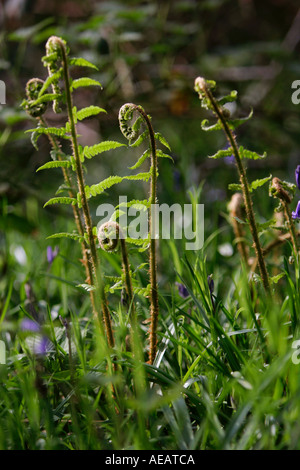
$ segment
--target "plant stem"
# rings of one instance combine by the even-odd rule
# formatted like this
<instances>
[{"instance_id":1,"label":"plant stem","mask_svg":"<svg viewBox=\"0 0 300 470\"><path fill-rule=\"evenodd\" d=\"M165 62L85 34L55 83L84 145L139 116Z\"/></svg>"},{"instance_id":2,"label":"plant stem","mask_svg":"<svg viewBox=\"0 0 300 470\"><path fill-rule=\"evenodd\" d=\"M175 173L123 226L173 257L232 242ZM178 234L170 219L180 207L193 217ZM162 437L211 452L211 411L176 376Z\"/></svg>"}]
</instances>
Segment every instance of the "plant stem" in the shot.
<instances>
[{"instance_id":1,"label":"plant stem","mask_svg":"<svg viewBox=\"0 0 300 470\"><path fill-rule=\"evenodd\" d=\"M73 113L73 108L72 97L70 89L70 81L68 65L66 51L64 43L58 38L60 44L64 79L69 122L70 126L73 152L76 165L77 181L85 223L86 230L89 244L91 265L94 273L96 290L99 296L96 296L95 301L96 309L101 303L104 324L108 343L110 347L114 347L114 340L110 315L108 308L104 287L101 277L100 268L97 253L95 241L93 233L92 223L88 204L85 192L85 185L83 172L79 153L76 129Z\"/></svg>"},{"instance_id":2,"label":"plant stem","mask_svg":"<svg viewBox=\"0 0 300 470\"><path fill-rule=\"evenodd\" d=\"M157 329L159 313L158 291L157 278L157 264L155 219L155 214L154 214L157 196L156 194L157 180L157 159L155 135L150 119L142 107L137 105L132 104L132 106L143 118L148 128L150 141L151 153L151 174L150 197L149 220L150 245L149 268L150 283L151 287L150 294L150 320L149 343L150 341L149 350L149 363L152 364L155 358L157 346Z\"/></svg>"},{"instance_id":3,"label":"plant stem","mask_svg":"<svg viewBox=\"0 0 300 470\"><path fill-rule=\"evenodd\" d=\"M88 254L88 246L84 238L84 227L81 218L79 207L76 205L72 205L73 213L78 233L82 238L81 244L81 248L83 259L83 263L85 267L87 280L88 284L93 285L93 273ZM71 198L76 198L76 194L73 190L72 185L72 179L67 168L62 167L62 171L65 183L68 187L68 193ZM48 134L49 141L52 147L56 152L58 160L62 160L61 151L60 146L55 137L50 134ZM43 127L48 127L46 121L42 116L38 118ZM92 304L94 303L92 292L90 290L90 296Z\"/></svg>"},{"instance_id":4,"label":"plant stem","mask_svg":"<svg viewBox=\"0 0 300 470\"><path fill-rule=\"evenodd\" d=\"M133 318L135 314L135 309L133 299L133 292L131 276L130 272L130 268L127 249L126 242L124 238L120 237L121 250L122 256L122 261L123 269L125 280L126 292L128 297L128 301L130 310L130 316Z\"/></svg>"},{"instance_id":5,"label":"plant stem","mask_svg":"<svg viewBox=\"0 0 300 470\"><path fill-rule=\"evenodd\" d=\"M288 224L292 242L295 254L295 256L297 256L298 250L297 236L294 222L293 221L291 213L289 206L285 201L284 204L284 210L285 214Z\"/></svg>"},{"instance_id":6,"label":"plant stem","mask_svg":"<svg viewBox=\"0 0 300 470\"><path fill-rule=\"evenodd\" d=\"M204 79L198 78L196 81L200 89L204 93L211 104L215 113L217 116L222 126L228 141L232 149L235 159L239 174L246 212L249 223L250 230L252 235L262 281L266 292L270 291L269 277L266 266L261 245L259 239L252 201L250 194L249 185L246 174L239 151L235 136L230 128L224 115L218 104L206 83Z\"/></svg>"}]
</instances>

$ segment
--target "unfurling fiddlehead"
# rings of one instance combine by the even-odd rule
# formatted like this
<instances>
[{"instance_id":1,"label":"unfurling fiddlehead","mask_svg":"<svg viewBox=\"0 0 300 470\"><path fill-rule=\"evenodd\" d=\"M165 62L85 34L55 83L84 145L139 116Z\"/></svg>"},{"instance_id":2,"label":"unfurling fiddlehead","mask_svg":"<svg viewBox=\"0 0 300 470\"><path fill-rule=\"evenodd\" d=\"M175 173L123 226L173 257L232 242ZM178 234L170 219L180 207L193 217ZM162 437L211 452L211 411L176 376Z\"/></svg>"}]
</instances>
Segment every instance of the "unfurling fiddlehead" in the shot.
<instances>
[{"instance_id":1,"label":"unfurling fiddlehead","mask_svg":"<svg viewBox=\"0 0 300 470\"><path fill-rule=\"evenodd\" d=\"M46 83L42 80L37 78L33 78L27 82L25 91L27 99L23 104L26 111L31 117L36 118L37 122L44 128L48 127L47 123L43 115L47 111L48 101L43 101L44 95L38 96ZM72 205L74 218L81 241L82 261L84 265L86 273L86 282L92 286L94 284L93 273L88 253L88 246L84 237L84 227L82 221L79 207L76 205ZM62 161L66 158L55 135L48 134L47 136L53 151L58 161ZM62 171L64 179L68 192L70 198L76 198L76 193L73 188L73 181L68 167L62 167ZM92 290L90 292L90 297L94 312L95 314L95 308Z\"/></svg>"},{"instance_id":2,"label":"unfurling fiddlehead","mask_svg":"<svg viewBox=\"0 0 300 470\"><path fill-rule=\"evenodd\" d=\"M151 172L149 207L149 222L150 244L149 269L150 283L150 326L149 339L150 343L149 348L149 363L152 364L155 358L157 345L157 329L159 313L157 274L157 261L155 231L155 215L154 213L156 201L157 171L157 159L156 138L160 138L155 134L149 117L141 106L131 103L127 103L122 106L119 112L119 121L121 131L131 145L137 146L148 137L150 144L149 152L144 152L145 159L150 152L151 163L150 174ZM140 134L140 128L142 123L146 124L146 129ZM134 113L138 114L137 119L132 123L134 117Z\"/></svg>"},{"instance_id":3,"label":"unfurling fiddlehead","mask_svg":"<svg viewBox=\"0 0 300 470\"><path fill-rule=\"evenodd\" d=\"M57 97L61 96L62 91L59 85L59 81L61 69L60 66L62 58L62 46L66 51L66 42L60 38L58 38L55 36L51 36L48 40L46 44L46 55L44 58L44 63L47 67L49 76L51 79L51 84L53 92ZM53 111L56 113L62 112L61 111L60 103L58 98L54 98L53 101Z\"/></svg>"},{"instance_id":4,"label":"unfurling fiddlehead","mask_svg":"<svg viewBox=\"0 0 300 470\"><path fill-rule=\"evenodd\" d=\"M36 118L41 117L45 113L47 109L48 103L43 101L37 102L39 96L39 92L43 89L44 81L38 78L32 78L27 82L25 90L27 99L24 105L26 111L31 117Z\"/></svg>"},{"instance_id":5,"label":"unfurling fiddlehead","mask_svg":"<svg viewBox=\"0 0 300 470\"><path fill-rule=\"evenodd\" d=\"M68 125L73 151L72 159L77 178L78 193L76 202L83 212L88 250L89 259L92 269L95 287L93 295L95 309L98 313L101 305L103 318L108 344L110 347L114 347L114 340L110 315L108 307L96 248L91 217L85 189L84 177L80 152L77 139L76 124L76 111L73 106L72 91L72 81L69 72L68 52L66 44L64 40L55 36L51 36L47 42L46 47L46 55L43 59L45 66L47 66L50 77L48 83L51 84L54 93L53 100L53 108L55 112L60 112L60 107L59 100L63 97L59 85L59 80L63 78L68 116Z\"/></svg>"},{"instance_id":6,"label":"unfurling fiddlehead","mask_svg":"<svg viewBox=\"0 0 300 470\"><path fill-rule=\"evenodd\" d=\"M270 285L269 276L265 262L263 251L259 237L259 233L255 217L251 195L251 187L248 181L245 168L243 162L243 158L263 158L253 152L249 151L238 145L234 130L244 119L236 120L232 120L229 111L223 105L227 102L232 101L236 99L236 93L232 91L231 95L220 100L215 99L212 90L216 83L208 81L201 77L195 79L195 90L199 95L200 100L203 107L212 111L217 118L217 123L210 127L202 125L203 130L221 129L224 131L230 148L218 152L213 158L218 158L225 156L233 155L236 163L240 179L240 188L242 192L245 206L246 213L256 253L261 277L264 288L266 292L270 292Z\"/></svg>"},{"instance_id":7,"label":"unfurling fiddlehead","mask_svg":"<svg viewBox=\"0 0 300 470\"><path fill-rule=\"evenodd\" d=\"M119 224L113 221L109 221L101 225L98 230L97 234L100 246L104 251L111 252L118 250L121 246L122 263L124 279L126 295L129 306L131 318L133 318L135 312L133 300L133 290L131 277L131 273L126 243L123 233Z\"/></svg>"}]
</instances>

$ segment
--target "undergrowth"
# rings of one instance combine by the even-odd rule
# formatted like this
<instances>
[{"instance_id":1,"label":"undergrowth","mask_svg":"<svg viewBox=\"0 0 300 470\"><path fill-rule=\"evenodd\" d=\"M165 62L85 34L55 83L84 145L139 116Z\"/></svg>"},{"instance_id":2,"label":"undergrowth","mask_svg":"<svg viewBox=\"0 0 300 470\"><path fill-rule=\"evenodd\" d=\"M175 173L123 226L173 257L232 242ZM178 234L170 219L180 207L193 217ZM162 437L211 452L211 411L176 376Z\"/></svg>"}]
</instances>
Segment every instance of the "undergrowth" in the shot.
<instances>
[{"instance_id":1,"label":"undergrowth","mask_svg":"<svg viewBox=\"0 0 300 470\"><path fill-rule=\"evenodd\" d=\"M75 91L81 87L102 86L95 78L83 77L72 80L72 67L96 70L94 65L83 59L70 57L67 44L59 37L49 37L43 61L48 73L45 80L33 79L28 82L23 107L37 125L30 130L33 146L38 147L40 135L49 138L51 160L43 164L38 170L62 169L62 181L55 195L44 204L47 209L60 204L72 207L73 223L59 216L55 224L59 229L43 238L40 244L8 234L6 243L14 247L21 245L26 255L37 251L34 259L29 254L25 271L20 279L12 277L0 318L1 334L7 353L6 364L0 365L0 449L150 449L154 450L233 449L299 449L299 361L297 352L300 314L299 284L298 233L295 223L300 216L298 209L290 210L299 181L299 168L296 169L296 184L279 180L275 174L249 183L245 160L267 158L238 144L237 128L250 118L232 117L227 104L238 99L235 91L221 98L215 98L216 83L197 77L195 84L202 106L217 118L216 123L201 122L203 131L222 130L229 144L211 157L235 159L239 182L229 185L233 195L226 215L232 243L236 249L234 263L221 267L215 255L222 232L215 225L199 250L184 250L178 240L157 240L156 233L158 193L157 184L160 178L160 158L172 158L157 146L171 150L167 141L155 128L155 124L142 106L128 102L120 108L119 120L121 141L104 141L91 146L82 146L78 143L77 122L106 112L97 105L77 110ZM106 152L121 152L125 149L139 150L143 146L142 154L130 169L130 174L112 175L88 186L85 181L90 158L105 158ZM110 200L112 188L127 181L133 185L142 184L146 192L145 199L132 199L115 207L108 221L95 225L90 205L91 199ZM133 238L121 218L128 209L147 213L148 231L144 238ZM262 221L252 199L256 191L265 191L268 182L270 197L278 203L271 217ZM49 104L66 119L62 126L53 127L47 124L47 108ZM191 203L195 212L202 199L203 187L188 194L185 203ZM162 272L161 266L172 264L172 275ZM17 258L9 264L13 273L19 269ZM137 173L133 172L148 162L147 170ZM42 221L53 215L48 211Z\"/></svg>"}]
</instances>

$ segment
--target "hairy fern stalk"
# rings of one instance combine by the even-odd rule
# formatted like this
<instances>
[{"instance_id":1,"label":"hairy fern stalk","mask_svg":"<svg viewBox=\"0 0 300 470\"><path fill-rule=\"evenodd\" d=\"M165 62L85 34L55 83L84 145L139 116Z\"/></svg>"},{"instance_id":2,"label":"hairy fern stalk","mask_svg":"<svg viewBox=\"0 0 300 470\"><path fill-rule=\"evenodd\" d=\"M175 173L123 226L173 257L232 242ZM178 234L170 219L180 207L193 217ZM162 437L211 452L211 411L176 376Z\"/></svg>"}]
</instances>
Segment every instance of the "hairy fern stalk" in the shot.
<instances>
[{"instance_id":1,"label":"hairy fern stalk","mask_svg":"<svg viewBox=\"0 0 300 470\"><path fill-rule=\"evenodd\" d=\"M148 157L152 160L149 173L150 179L150 194L148 202L149 216L149 234L150 238L149 259L150 299L150 319L149 342L149 363L152 364L155 358L157 347L157 330L159 314L158 286L157 279L157 246L155 220L155 205L157 202L157 163L158 157L170 157L157 149L156 140L160 141L164 145L169 149L169 145L160 133L155 133L152 126L151 119L141 106L130 103L126 103L121 108L119 112L119 121L121 131L128 141L131 146L139 146L145 139L149 139L149 145L138 161L132 168L138 168ZM145 124L145 130L141 133L140 130L142 124ZM138 116L134 121L134 112Z\"/></svg>"},{"instance_id":2,"label":"hairy fern stalk","mask_svg":"<svg viewBox=\"0 0 300 470\"><path fill-rule=\"evenodd\" d=\"M195 79L195 89L198 93L203 107L212 111L217 118L216 124L209 126L206 120L202 123L202 128L207 131L223 129L229 144L228 149L220 150L210 158L220 158L233 155L234 156L240 179L240 184L231 185L231 189L237 189L242 191L248 221L258 262L261 277L264 288L268 293L270 290L270 284L269 277L265 262L263 250L259 238L259 231L255 217L251 196L251 192L256 188L261 186L270 180L271 176L251 183L251 186L248 181L245 168L242 161L245 158L256 159L265 158L265 154L261 156L255 152L245 149L241 146L238 146L234 130L245 121L251 117L252 113L246 118L240 119L231 119L230 113L224 105L235 100L238 94L234 91L230 94L218 100L215 98L211 90L215 87L215 82L211 81L205 81L201 76Z\"/></svg>"},{"instance_id":3,"label":"hairy fern stalk","mask_svg":"<svg viewBox=\"0 0 300 470\"><path fill-rule=\"evenodd\" d=\"M97 68L89 62L80 58L69 58L66 42L58 37L53 36L48 39L46 46L46 54L43 58L44 65L47 67L49 76L42 85L38 87L37 96L28 98L25 104L27 111L41 108L45 112L45 105L52 101L54 112L60 112L65 98L67 108L68 120L63 128L47 127L46 120L39 115L39 123L37 128L32 130L32 142L36 145L38 137L43 134L48 136L54 150L51 154L53 160L38 168L45 170L53 168L62 168L68 193L68 196L57 196L49 200L45 205L58 204L71 204L72 206L78 232L54 234L52 238L66 237L78 240L82 244L83 258L87 271L87 281L91 285L90 292L94 312L97 318L102 317L109 347L114 347L114 339L112 325L96 244L96 230L93 226L89 206L88 199L99 192L90 189L85 183L82 165L86 159L90 159L106 151L120 147L125 145L118 142L109 141L82 148L78 142L76 127L77 122L106 111L98 106L91 106L78 110L73 104L73 91L81 87L97 86L102 87L99 82L88 77L82 77L72 81L69 70L70 66ZM63 139L71 142L72 154L69 158L60 150L59 139ZM78 192L74 191L70 170L76 177ZM49 87L52 87L52 93L48 92ZM61 90L61 81L65 85ZM83 215L84 225L81 220Z\"/></svg>"}]
</instances>

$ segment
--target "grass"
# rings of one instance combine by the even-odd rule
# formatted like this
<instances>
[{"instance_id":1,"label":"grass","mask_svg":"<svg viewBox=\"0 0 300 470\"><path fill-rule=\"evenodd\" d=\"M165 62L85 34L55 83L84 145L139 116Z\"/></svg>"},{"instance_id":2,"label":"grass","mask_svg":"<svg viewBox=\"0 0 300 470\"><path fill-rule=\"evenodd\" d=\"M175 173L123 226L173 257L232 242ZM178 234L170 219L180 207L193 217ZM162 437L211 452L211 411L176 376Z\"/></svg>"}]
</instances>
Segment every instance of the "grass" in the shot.
<instances>
[{"instance_id":1,"label":"grass","mask_svg":"<svg viewBox=\"0 0 300 470\"><path fill-rule=\"evenodd\" d=\"M91 314L88 294L79 286L83 270L73 244L69 240L61 241L59 253L50 266L47 261L45 232L50 219L43 214L40 219L41 232L36 239L12 230L6 232L5 239L8 273L2 284L4 290L0 338L6 343L7 363L0 368L0 449L149 449L153 450L244 449L299 449L299 366L293 358L297 352L292 343L298 339L299 297L297 264L290 265L287 256L283 262L284 277L276 284L276 296L270 299L259 284L249 284L248 277L240 265L237 253L227 259L216 254L216 249L222 240L234 241L229 228L217 229L206 235L206 244L197 252L183 252L180 241L162 241L160 249L160 265L166 268L160 272L160 311L158 352L153 366L146 363L145 339L148 310L146 299L137 298L138 331L133 332L132 342L127 339L130 332L126 310L121 306L118 291L109 294L116 342L113 354L108 358L105 343ZM35 314L41 328L38 333L22 331L22 322L26 318L33 319ZM105 271L115 275L119 254L104 255ZM45 335L50 340L43 355L35 354L34 348ZM184 299L180 295L175 280L185 285L188 294ZM143 261L143 255L131 252L132 262L136 266ZM213 274L214 290L212 296L207 281L208 274ZM31 284L35 299L26 296L26 282ZM139 273L141 281L146 283L146 266ZM56 225L65 224L65 219L57 217ZM23 259L17 247L23 247ZM170 259L175 261L170 268Z\"/></svg>"}]
</instances>

